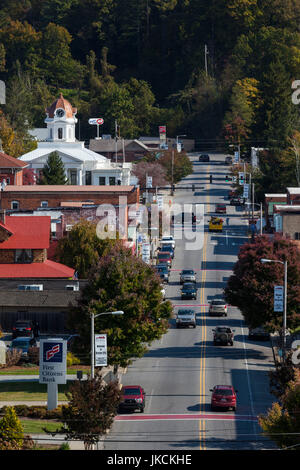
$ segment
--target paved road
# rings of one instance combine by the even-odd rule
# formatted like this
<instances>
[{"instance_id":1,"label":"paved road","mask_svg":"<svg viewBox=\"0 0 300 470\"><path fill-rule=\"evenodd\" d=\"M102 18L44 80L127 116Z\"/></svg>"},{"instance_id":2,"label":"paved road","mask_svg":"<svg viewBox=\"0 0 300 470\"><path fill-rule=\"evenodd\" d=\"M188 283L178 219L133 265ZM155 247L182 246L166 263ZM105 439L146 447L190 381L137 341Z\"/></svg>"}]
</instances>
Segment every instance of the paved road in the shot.
<instances>
[{"instance_id":1,"label":"paved road","mask_svg":"<svg viewBox=\"0 0 300 470\"><path fill-rule=\"evenodd\" d=\"M239 246L247 240L246 228L247 222L237 208L229 206L224 232L220 235L207 232L207 222L217 202L228 202L226 196L230 187L224 178L229 168L222 164L224 156L212 155L210 164L199 163L196 155L190 158L194 161L194 172L178 185L174 198L175 203L204 203L205 217L204 245L192 250L187 249L186 240L177 240L176 249L167 296L173 303L176 311L180 305L193 305L197 314L197 329L176 329L173 318L168 333L160 340L153 343L148 353L142 358L134 362L123 379L124 384L142 384L147 392L147 402L144 414L136 413L118 416L104 444L106 450L143 450L247 449L270 448L274 445L261 437L256 415L265 411L273 403L269 392L267 371L273 366L270 343L248 341L247 329L237 308L231 307L227 318L209 317L207 305L210 299L220 296L236 260ZM236 413L228 412L212 413L210 409L211 388L217 384L233 384L238 390L238 405ZM179 271L184 268L197 270L198 299L191 301L182 301L180 297ZM212 329L217 325L226 323L235 329L235 346L212 346ZM213 184L209 183L209 173L214 175ZM178 189L189 184L191 189ZM196 189L192 193L192 183L196 184ZM201 238L198 226L196 234ZM178 225L174 230L182 230Z\"/></svg>"}]
</instances>

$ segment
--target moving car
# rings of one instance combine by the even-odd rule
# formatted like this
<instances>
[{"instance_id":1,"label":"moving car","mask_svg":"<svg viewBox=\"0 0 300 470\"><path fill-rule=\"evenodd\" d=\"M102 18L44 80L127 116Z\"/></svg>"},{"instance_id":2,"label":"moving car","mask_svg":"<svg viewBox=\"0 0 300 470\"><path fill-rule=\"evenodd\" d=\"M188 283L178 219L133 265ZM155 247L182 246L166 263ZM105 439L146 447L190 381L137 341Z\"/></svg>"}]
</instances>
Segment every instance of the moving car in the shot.
<instances>
[{"instance_id":1,"label":"moving car","mask_svg":"<svg viewBox=\"0 0 300 470\"><path fill-rule=\"evenodd\" d=\"M122 397L119 406L119 411L128 410L132 411L139 410L140 412L144 412L145 404L145 397L146 393L143 388L139 385L133 385L129 386L123 386L121 392Z\"/></svg>"},{"instance_id":2,"label":"moving car","mask_svg":"<svg viewBox=\"0 0 300 470\"><path fill-rule=\"evenodd\" d=\"M167 263L168 266L171 267L172 261L172 257L170 252L158 252L157 257L157 264L163 263Z\"/></svg>"},{"instance_id":3,"label":"moving car","mask_svg":"<svg viewBox=\"0 0 300 470\"><path fill-rule=\"evenodd\" d=\"M167 264L157 264L155 268L162 281L168 283L169 281L169 269Z\"/></svg>"},{"instance_id":4,"label":"moving car","mask_svg":"<svg viewBox=\"0 0 300 470\"><path fill-rule=\"evenodd\" d=\"M213 339L214 345L221 344L229 345L233 346L233 342L234 336L233 331L231 328L224 326L217 326L216 328L212 330L214 332L214 336Z\"/></svg>"},{"instance_id":5,"label":"moving car","mask_svg":"<svg viewBox=\"0 0 300 470\"><path fill-rule=\"evenodd\" d=\"M197 295L197 288L195 287L195 283L187 282L185 282L181 290L181 298L184 299L195 299L196 301Z\"/></svg>"},{"instance_id":6,"label":"moving car","mask_svg":"<svg viewBox=\"0 0 300 470\"><path fill-rule=\"evenodd\" d=\"M226 213L226 205L224 204L216 204L215 211L217 213L227 214Z\"/></svg>"},{"instance_id":7,"label":"moving car","mask_svg":"<svg viewBox=\"0 0 300 470\"><path fill-rule=\"evenodd\" d=\"M211 409L212 411L218 408L227 409L231 408L234 412L236 409L237 395L236 397L237 390L235 390L233 386L223 385L217 385L212 389L209 390L212 392L211 401Z\"/></svg>"},{"instance_id":8,"label":"moving car","mask_svg":"<svg viewBox=\"0 0 300 470\"><path fill-rule=\"evenodd\" d=\"M209 314L213 316L213 315L218 316L227 316L227 306L224 300L222 299L215 299L210 302L209 310Z\"/></svg>"},{"instance_id":9,"label":"moving car","mask_svg":"<svg viewBox=\"0 0 300 470\"><path fill-rule=\"evenodd\" d=\"M9 347L9 350L17 349L22 351L22 358L26 358L28 356L28 352L29 348L37 345L37 343L35 339L27 336L23 337L18 337L12 340L12 341Z\"/></svg>"},{"instance_id":10,"label":"moving car","mask_svg":"<svg viewBox=\"0 0 300 470\"><path fill-rule=\"evenodd\" d=\"M174 248L170 245L165 244L160 247L159 252L168 252L170 253L172 258L174 258L174 253L175 255Z\"/></svg>"},{"instance_id":11,"label":"moving car","mask_svg":"<svg viewBox=\"0 0 300 470\"><path fill-rule=\"evenodd\" d=\"M261 325L260 327L254 328L249 328L248 338L251 339L265 340L269 340L270 338L270 333L265 330Z\"/></svg>"},{"instance_id":12,"label":"moving car","mask_svg":"<svg viewBox=\"0 0 300 470\"><path fill-rule=\"evenodd\" d=\"M12 329L12 338L16 338L21 336L24 337L32 337L34 336L33 329L33 322L30 320L17 320L14 325Z\"/></svg>"},{"instance_id":13,"label":"moving car","mask_svg":"<svg viewBox=\"0 0 300 470\"><path fill-rule=\"evenodd\" d=\"M209 162L210 160L210 158L208 154L203 154L199 156L199 162Z\"/></svg>"},{"instance_id":14,"label":"moving car","mask_svg":"<svg viewBox=\"0 0 300 470\"><path fill-rule=\"evenodd\" d=\"M181 309L177 311L176 322L176 328L193 326L191 327L196 328L196 315L194 310L186 309Z\"/></svg>"},{"instance_id":15,"label":"moving car","mask_svg":"<svg viewBox=\"0 0 300 470\"><path fill-rule=\"evenodd\" d=\"M223 219L222 219L218 217L211 217L210 221L209 222L209 232L222 232L223 230Z\"/></svg>"},{"instance_id":16,"label":"moving car","mask_svg":"<svg viewBox=\"0 0 300 470\"><path fill-rule=\"evenodd\" d=\"M164 244L170 244L174 247L172 248L175 249L176 243L173 236L169 235L171 236L164 236L162 237L160 242L161 246Z\"/></svg>"},{"instance_id":17,"label":"moving car","mask_svg":"<svg viewBox=\"0 0 300 470\"><path fill-rule=\"evenodd\" d=\"M196 275L194 270L191 270L185 269L181 271L180 276L180 284L182 284L186 282L196 282Z\"/></svg>"}]
</instances>

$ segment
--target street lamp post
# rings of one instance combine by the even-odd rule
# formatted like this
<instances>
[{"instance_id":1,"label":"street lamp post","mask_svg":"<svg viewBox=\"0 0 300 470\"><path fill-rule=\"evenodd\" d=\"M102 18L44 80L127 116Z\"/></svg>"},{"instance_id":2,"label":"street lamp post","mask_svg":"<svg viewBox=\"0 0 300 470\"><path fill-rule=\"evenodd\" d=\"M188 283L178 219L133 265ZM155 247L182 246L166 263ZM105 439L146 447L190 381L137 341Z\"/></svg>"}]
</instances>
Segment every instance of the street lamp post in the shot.
<instances>
[{"instance_id":1,"label":"street lamp post","mask_svg":"<svg viewBox=\"0 0 300 470\"><path fill-rule=\"evenodd\" d=\"M261 259L260 261L263 263L272 263L270 262L278 263L282 264L284 267L284 302L283 323L283 342L282 353L283 361L285 361L286 343L286 338L287 318L287 260L283 261L279 260Z\"/></svg>"},{"instance_id":2,"label":"street lamp post","mask_svg":"<svg viewBox=\"0 0 300 470\"><path fill-rule=\"evenodd\" d=\"M125 313L122 311L115 311L111 312L104 312L97 314L91 314L91 376L92 380L94 378L95 360L95 347L94 328L94 321L98 316L105 315L122 315Z\"/></svg>"}]
</instances>

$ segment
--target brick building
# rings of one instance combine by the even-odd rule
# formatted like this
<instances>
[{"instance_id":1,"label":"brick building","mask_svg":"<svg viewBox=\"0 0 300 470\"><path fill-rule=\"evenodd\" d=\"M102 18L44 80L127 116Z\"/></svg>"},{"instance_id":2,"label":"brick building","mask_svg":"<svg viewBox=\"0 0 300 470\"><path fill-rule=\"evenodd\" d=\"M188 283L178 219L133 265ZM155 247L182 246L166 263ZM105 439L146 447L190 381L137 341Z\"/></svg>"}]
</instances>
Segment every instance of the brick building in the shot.
<instances>
[{"instance_id":1,"label":"brick building","mask_svg":"<svg viewBox=\"0 0 300 470\"><path fill-rule=\"evenodd\" d=\"M47 253L50 243L50 225L51 221L50 217L38 217L34 216L28 217L20 217L6 216L5 211L1 211L0 232L0 279L17 278L23 278L27 279L40 278L68 279L74 277L74 269L68 267L62 264L48 260Z\"/></svg>"},{"instance_id":2,"label":"brick building","mask_svg":"<svg viewBox=\"0 0 300 470\"><path fill-rule=\"evenodd\" d=\"M81 203L98 205L106 204L119 205L121 196L126 199L128 205L139 203L139 188L134 186L88 186L56 185L42 185L20 186L13 186L6 186L4 190L0 192L0 204L1 209L18 211L35 210L42 208L58 208L67 203Z\"/></svg>"},{"instance_id":3,"label":"brick building","mask_svg":"<svg viewBox=\"0 0 300 470\"><path fill-rule=\"evenodd\" d=\"M0 184L5 183L3 184L10 185L18 185L18 186L23 184L23 170L29 166L26 162L23 162L18 159L8 155L2 151L1 142L0 143Z\"/></svg>"}]
</instances>

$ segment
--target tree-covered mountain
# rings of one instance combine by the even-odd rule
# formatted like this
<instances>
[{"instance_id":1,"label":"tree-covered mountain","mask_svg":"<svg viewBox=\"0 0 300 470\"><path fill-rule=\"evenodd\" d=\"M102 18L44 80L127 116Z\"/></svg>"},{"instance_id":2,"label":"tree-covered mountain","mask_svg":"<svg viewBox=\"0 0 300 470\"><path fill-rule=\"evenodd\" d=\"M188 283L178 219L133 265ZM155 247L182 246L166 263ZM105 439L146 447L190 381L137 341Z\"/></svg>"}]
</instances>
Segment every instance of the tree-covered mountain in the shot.
<instances>
[{"instance_id":1,"label":"tree-covered mountain","mask_svg":"<svg viewBox=\"0 0 300 470\"><path fill-rule=\"evenodd\" d=\"M203 146L225 140L226 130L230 129L236 143L241 136L242 144L285 147L292 131L299 128L299 110L291 101L291 82L300 77L300 0L37 0L2 0L0 8L0 76L7 84L7 105L1 107L8 121L16 131L22 132L26 121L28 126L42 126L45 106L61 92L78 108L81 139L89 139L95 132L87 122L89 117L103 117L105 122L101 130L114 135L116 119L123 137L137 137L144 134L158 134L158 125L167 124L167 135L187 134Z\"/></svg>"}]
</instances>

